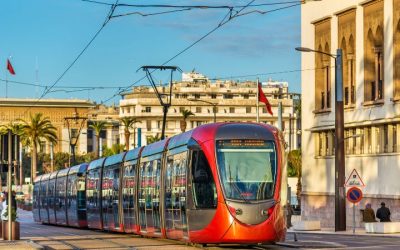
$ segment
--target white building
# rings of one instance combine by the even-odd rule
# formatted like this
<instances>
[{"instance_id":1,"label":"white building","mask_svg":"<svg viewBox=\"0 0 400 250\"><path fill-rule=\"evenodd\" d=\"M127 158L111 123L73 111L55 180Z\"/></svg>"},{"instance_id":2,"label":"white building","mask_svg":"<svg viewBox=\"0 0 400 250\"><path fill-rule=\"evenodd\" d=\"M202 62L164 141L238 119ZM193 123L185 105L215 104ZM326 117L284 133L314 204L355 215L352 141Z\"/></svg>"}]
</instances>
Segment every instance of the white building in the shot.
<instances>
[{"instance_id":1,"label":"white building","mask_svg":"<svg viewBox=\"0 0 400 250\"><path fill-rule=\"evenodd\" d=\"M257 85L256 82L210 81L204 76L198 73L192 72L190 73L184 73L182 77L183 81L173 83L172 105L169 109L166 126L166 136L168 137L181 133L180 122L182 119L181 111L185 109L193 112L195 116L190 116L187 120L187 126L186 131L205 123L209 123L214 121L214 109L216 122L234 121L249 122L256 122ZM152 136L161 135L163 110L153 90L150 86L134 87L132 92L123 94L123 100L120 101L120 117L129 116L135 117L139 121L131 131L130 145L138 144L138 128L140 128L142 145L145 145L148 137ZM277 126L278 102L281 102L283 107L283 128L288 146L292 149L298 148L300 143L299 125L300 123L298 117L294 111L294 104L293 95L288 92L288 86L287 82L275 82L271 80L262 84L263 89L272 106L273 116L268 114L263 103L259 103L259 113L261 122L272 124ZM170 87L166 86L161 86L157 89L162 93L168 93ZM121 126L119 134L123 134L123 129ZM124 143L124 137L121 135L121 143Z\"/></svg>"},{"instance_id":2,"label":"white building","mask_svg":"<svg viewBox=\"0 0 400 250\"><path fill-rule=\"evenodd\" d=\"M343 51L343 86L345 135L345 150L346 178L353 169L357 170L366 185L363 189L364 197L356 209L364 208L366 203L371 203L375 211L383 200L392 212L392 220L400 220L400 194L400 157L399 153L400 129L400 0L375 0L371 1L349 0L324 0L317 2L307 2L302 5L301 46L333 54L340 47ZM302 53L302 69L314 68L314 71L302 71L302 144L303 168L302 219L307 220L320 219L323 226L334 226L334 197L335 187L334 168L334 126L335 116L334 103L335 91L334 87L335 79L334 59L319 53ZM352 225L352 205L347 203L347 225ZM357 213L357 224L360 225L360 213Z\"/></svg>"}]
</instances>

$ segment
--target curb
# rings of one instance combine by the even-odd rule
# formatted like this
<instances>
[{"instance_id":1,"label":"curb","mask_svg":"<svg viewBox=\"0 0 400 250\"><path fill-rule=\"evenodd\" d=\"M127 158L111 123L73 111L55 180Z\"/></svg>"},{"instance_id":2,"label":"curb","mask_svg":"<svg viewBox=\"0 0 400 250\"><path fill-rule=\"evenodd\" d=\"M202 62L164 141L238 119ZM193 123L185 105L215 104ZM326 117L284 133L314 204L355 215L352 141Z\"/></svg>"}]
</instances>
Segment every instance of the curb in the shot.
<instances>
[{"instance_id":1,"label":"curb","mask_svg":"<svg viewBox=\"0 0 400 250\"><path fill-rule=\"evenodd\" d=\"M27 250L31 250L29 249L36 250L41 250L45 249L44 247L32 241L0 241L0 249Z\"/></svg>"},{"instance_id":2,"label":"curb","mask_svg":"<svg viewBox=\"0 0 400 250\"><path fill-rule=\"evenodd\" d=\"M367 233L357 233L357 231L354 235L351 231L342 232L326 231L319 230L321 231L300 231L288 230L287 233L298 234L315 234L324 235L329 234L333 235L350 236L364 236L381 237L400 238L400 234L398 233L391 234L387 234Z\"/></svg>"},{"instance_id":3,"label":"curb","mask_svg":"<svg viewBox=\"0 0 400 250\"><path fill-rule=\"evenodd\" d=\"M345 245L338 243L333 242L313 241L298 241L296 242L277 242L276 245L284 247L293 248L346 248L346 245Z\"/></svg>"}]
</instances>

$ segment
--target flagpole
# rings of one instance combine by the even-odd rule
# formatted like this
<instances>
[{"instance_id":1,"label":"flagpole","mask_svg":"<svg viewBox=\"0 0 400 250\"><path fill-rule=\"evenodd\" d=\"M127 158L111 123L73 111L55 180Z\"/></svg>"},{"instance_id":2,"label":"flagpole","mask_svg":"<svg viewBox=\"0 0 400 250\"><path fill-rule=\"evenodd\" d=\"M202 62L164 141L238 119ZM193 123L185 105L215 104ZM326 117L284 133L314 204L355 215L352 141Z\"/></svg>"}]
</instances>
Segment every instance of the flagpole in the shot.
<instances>
[{"instance_id":1,"label":"flagpole","mask_svg":"<svg viewBox=\"0 0 400 250\"><path fill-rule=\"evenodd\" d=\"M8 96L8 71L7 73L8 69L7 68L6 73L6 85L5 98L9 97Z\"/></svg>"},{"instance_id":2,"label":"flagpole","mask_svg":"<svg viewBox=\"0 0 400 250\"><path fill-rule=\"evenodd\" d=\"M256 122L259 123L259 78L257 78L257 84L256 88L257 90L256 105L256 114L257 112L256 118Z\"/></svg>"}]
</instances>

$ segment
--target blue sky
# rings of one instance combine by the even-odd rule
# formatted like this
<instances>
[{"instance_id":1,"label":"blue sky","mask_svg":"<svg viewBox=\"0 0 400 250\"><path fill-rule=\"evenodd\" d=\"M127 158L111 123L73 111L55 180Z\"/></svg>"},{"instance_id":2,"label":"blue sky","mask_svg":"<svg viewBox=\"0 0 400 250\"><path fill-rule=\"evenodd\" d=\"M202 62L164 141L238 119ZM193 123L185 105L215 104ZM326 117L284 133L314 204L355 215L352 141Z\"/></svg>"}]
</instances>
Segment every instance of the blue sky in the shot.
<instances>
[{"instance_id":1,"label":"blue sky","mask_svg":"<svg viewBox=\"0 0 400 250\"><path fill-rule=\"evenodd\" d=\"M111 19L90 46L74 65L44 98L77 98L90 99L99 102L105 101L118 92L118 89L95 89L100 86L109 87L129 86L144 76L142 71L135 72L143 65L160 65L218 25L227 13L226 9L212 10L200 9L145 17L138 15L125 16ZM8 75L8 79L13 81L51 86L69 66L103 24L110 10L110 6L73 0L38 0L32 1L15 0L0 2L0 65L4 63L0 70L0 80L6 79L6 58L11 55L11 61L16 72L15 76ZM300 45L300 5L263 15L252 14L235 18L168 64L179 66L184 72L194 69L210 78L231 77L241 80L256 79L255 75L238 79L234 76L274 73L260 76L261 81L270 78L289 82L291 92L300 92L300 72L288 73L275 73L300 69L300 54L293 49ZM120 1L118 3L204 5L245 5L250 1L188 1ZM8 86L8 97L27 98L36 98L42 95L44 88L18 84L10 82ZM143 13L152 13L167 10L146 8L136 9L121 6L116 9L115 14L139 11ZM265 7L250 7L242 11L259 10L270 10L289 5L276 5ZM5 97L5 81L0 81L0 97ZM254 4L284 1L256 0ZM157 80L167 81L168 77L155 75ZM147 80L142 80L137 85L149 84ZM118 102L119 97L111 99L108 103ZM175 74L175 79L180 80L180 74ZM82 91L81 86L91 87ZM103 2L114 3L114 1L104 0ZM64 91L79 90L73 93ZM65 86L78 88L65 88Z\"/></svg>"}]
</instances>

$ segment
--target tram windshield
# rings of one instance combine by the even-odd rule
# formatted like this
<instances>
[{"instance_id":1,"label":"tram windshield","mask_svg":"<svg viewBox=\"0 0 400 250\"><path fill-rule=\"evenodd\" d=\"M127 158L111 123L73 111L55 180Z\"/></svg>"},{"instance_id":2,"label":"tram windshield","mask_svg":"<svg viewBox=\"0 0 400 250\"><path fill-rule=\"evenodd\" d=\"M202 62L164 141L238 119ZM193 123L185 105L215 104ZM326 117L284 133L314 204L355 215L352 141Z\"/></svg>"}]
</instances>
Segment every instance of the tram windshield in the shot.
<instances>
[{"instance_id":1,"label":"tram windshield","mask_svg":"<svg viewBox=\"0 0 400 250\"><path fill-rule=\"evenodd\" d=\"M219 172L224 192L227 199L241 200L246 202L270 199L273 197L276 178L276 153L274 141L254 140L222 140L217 142L217 157Z\"/></svg>"}]
</instances>

